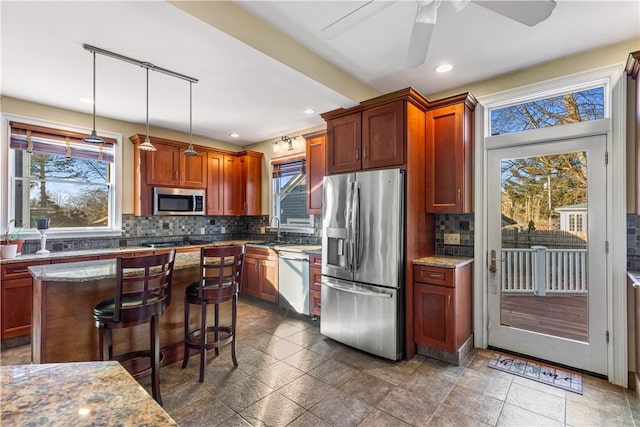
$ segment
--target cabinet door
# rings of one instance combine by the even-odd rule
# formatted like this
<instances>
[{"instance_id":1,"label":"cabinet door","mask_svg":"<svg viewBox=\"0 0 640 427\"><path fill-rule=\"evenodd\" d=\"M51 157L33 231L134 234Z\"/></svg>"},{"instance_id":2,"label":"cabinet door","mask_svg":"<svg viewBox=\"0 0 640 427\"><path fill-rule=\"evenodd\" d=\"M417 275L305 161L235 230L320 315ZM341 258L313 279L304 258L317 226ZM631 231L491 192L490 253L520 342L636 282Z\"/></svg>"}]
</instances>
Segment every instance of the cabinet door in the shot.
<instances>
[{"instance_id":1,"label":"cabinet door","mask_svg":"<svg viewBox=\"0 0 640 427\"><path fill-rule=\"evenodd\" d=\"M179 149L180 171L180 186L196 188L207 188L207 162L208 158L206 153L202 153L198 156L186 156L183 154L184 149Z\"/></svg>"},{"instance_id":2,"label":"cabinet door","mask_svg":"<svg viewBox=\"0 0 640 427\"><path fill-rule=\"evenodd\" d=\"M224 197L224 155L217 153L209 152L207 156L207 191L206 195L207 211L207 215L223 215Z\"/></svg>"},{"instance_id":3,"label":"cabinet door","mask_svg":"<svg viewBox=\"0 0 640 427\"><path fill-rule=\"evenodd\" d=\"M306 140L306 165L307 169L306 173L307 191L307 213L312 214L322 214L322 199L323 195L322 190L323 177L325 176L325 145L326 135L323 134Z\"/></svg>"},{"instance_id":4,"label":"cabinet door","mask_svg":"<svg viewBox=\"0 0 640 427\"><path fill-rule=\"evenodd\" d=\"M361 161L361 115L359 112L326 121L327 122L326 169L328 174L335 174L360 170L362 166Z\"/></svg>"},{"instance_id":5,"label":"cabinet door","mask_svg":"<svg viewBox=\"0 0 640 427\"><path fill-rule=\"evenodd\" d=\"M418 283L414 283L414 340L418 344L452 353L456 351L455 342L454 295L454 288Z\"/></svg>"},{"instance_id":6,"label":"cabinet door","mask_svg":"<svg viewBox=\"0 0 640 427\"><path fill-rule=\"evenodd\" d=\"M9 280L3 280L1 286L2 296L1 294L2 325L1 338L5 339L24 335L28 335L31 331L32 282L32 278L25 278Z\"/></svg>"},{"instance_id":7,"label":"cabinet door","mask_svg":"<svg viewBox=\"0 0 640 427\"><path fill-rule=\"evenodd\" d=\"M247 155L243 157L245 161L244 166L245 172L243 173L245 194L244 209L244 215L261 215L262 213L261 205L262 175L262 156Z\"/></svg>"},{"instance_id":8,"label":"cabinet door","mask_svg":"<svg viewBox=\"0 0 640 427\"><path fill-rule=\"evenodd\" d=\"M427 112L426 172L426 211L433 213L445 212L456 213L470 212L471 207L470 184L471 172L471 141L466 141L470 136L465 136L465 107L463 103L441 108Z\"/></svg>"},{"instance_id":9,"label":"cabinet door","mask_svg":"<svg viewBox=\"0 0 640 427\"><path fill-rule=\"evenodd\" d=\"M310 312L312 315L319 316L321 312L321 268L315 268L311 267L309 270L310 274Z\"/></svg>"},{"instance_id":10,"label":"cabinet door","mask_svg":"<svg viewBox=\"0 0 640 427\"><path fill-rule=\"evenodd\" d=\"M180 152L178 147L154 142L154 145L157 150L152 152L146 152L147 166L147 184L161 186L175 186L179 185Z\"/></svg>"},{"instance_id":11,"label":"cabinet door","mask_svg":"<svg viewBox=\"0 0 640 427\"><path fill-rule=\"evenodd\" d=\"M223 168L224 178L224 190L223 194L224 202L224 215L241 215L243 201L242 198L244 193L242 190L240 161L237 157L230 155L224 155L224 164Z\"/></svg>"},{"instance_id":12,"label":"cabinet door","mask_svg":"<svg viewBox=\"0 0 640 427\"><path fill-rule=\"evenodd\" d=\"M241 287L240 291L243 294L255 297L259 297L260 277L260 259L251 257L244 257L243 264L243 269Z\"/></svg>"},{"instance_id":13,"label":"cabinet door","mask_svg":"<svg viewBox=\"0 0 640 427\"><path fill-rule=\"evenodd\" d=\"M278 303L279 297L278 270L278 260L264 259L260 261L261 265L260 273L261 271L259 297L264 300L275 303Z\"/></svg>"},{"instance_id":14,"label":"cabinet door","mask_svg":"<svg viewBox=\"0 0 640 427\"><path fill-rule=\"evenodd\" d=\"M404 110L404 101L398 101L369 109L362 112L362 169L379 168L401 165L405 163Z\"/></svg>"}]
</instances>

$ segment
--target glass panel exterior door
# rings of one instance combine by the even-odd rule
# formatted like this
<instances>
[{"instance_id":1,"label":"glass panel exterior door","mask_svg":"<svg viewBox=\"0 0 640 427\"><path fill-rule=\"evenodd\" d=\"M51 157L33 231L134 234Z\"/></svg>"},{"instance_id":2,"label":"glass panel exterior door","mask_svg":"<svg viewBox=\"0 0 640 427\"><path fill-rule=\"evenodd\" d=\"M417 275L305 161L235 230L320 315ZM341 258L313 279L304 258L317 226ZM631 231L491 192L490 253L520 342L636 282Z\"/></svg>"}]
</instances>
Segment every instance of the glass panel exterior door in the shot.
<instances>
[{"instance_id":1,"label":"glass panel exterior door","mask_svg":"<svg viewBox=\"0 0 640 427\"><path fill-rule=\"evenodd\" d=\"M606 167L604 157L605 137L591 137L489 150L489 206L494 206L488 223L489 247L489 345L599 373L606 373L606 309L603 303L606 297L605 219L606 215Z\"/></svg>"}]
</instances>

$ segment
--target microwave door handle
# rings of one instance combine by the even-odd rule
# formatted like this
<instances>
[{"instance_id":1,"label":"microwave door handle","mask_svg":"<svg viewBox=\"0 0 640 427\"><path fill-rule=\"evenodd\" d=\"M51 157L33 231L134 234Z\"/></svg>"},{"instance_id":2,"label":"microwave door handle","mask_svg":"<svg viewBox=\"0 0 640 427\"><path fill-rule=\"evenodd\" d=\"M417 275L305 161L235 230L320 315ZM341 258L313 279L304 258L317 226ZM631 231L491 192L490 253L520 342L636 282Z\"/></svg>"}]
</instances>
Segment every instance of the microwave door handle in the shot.
<instances>
[{"instance_id":1,"label":"microwave door handle","mask_svg":"<svg viewBox=\"0 0 640 427\"><path fill-rule=\"evenodd\" d=\"M195 213L196 211L196 195L194 195L196 194L192 195L192 212Z\"/></svg>"}]
</instances>

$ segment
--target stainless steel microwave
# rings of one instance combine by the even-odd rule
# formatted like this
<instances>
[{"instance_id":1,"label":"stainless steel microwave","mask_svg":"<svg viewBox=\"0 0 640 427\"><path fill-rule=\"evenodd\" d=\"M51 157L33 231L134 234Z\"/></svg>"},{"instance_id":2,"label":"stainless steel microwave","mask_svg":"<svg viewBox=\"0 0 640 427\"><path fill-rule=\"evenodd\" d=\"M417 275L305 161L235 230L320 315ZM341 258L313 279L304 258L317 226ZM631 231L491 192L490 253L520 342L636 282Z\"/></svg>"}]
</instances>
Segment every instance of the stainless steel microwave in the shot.
<instances>
[{"instance_id":1,"label":"stainless steel microwave","mask_svg":"<svg viewBox=\"0 0 640 427\"><path fill-rule=\"evenodd\" d=\"M204 215L205 207L205 197L206 191L202 189L187 189L159 187L154 187L153 192L153 211L154 215Z\"/></svg>"}]
</instances>

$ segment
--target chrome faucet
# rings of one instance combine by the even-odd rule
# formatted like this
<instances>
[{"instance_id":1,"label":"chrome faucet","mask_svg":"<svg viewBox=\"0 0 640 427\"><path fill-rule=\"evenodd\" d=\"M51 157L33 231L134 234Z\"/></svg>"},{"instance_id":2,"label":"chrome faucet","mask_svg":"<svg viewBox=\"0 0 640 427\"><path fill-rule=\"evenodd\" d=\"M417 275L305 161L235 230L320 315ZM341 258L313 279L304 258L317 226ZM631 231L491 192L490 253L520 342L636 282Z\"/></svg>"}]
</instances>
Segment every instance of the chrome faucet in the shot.
<instances>
[{"instance_id":1,"label":"chrome faucet","mask_svg":"<svg viewBox=\"0 0 640 427\"><path fill-rule=\"evenodd\" d=\"M281 239L281 221L279 217L278 216L274 216L271 221L270 226L273 227L273 222L277 220L277 230L276 241L278 241L278 243Z\"/></svg>"}]
</instances>

